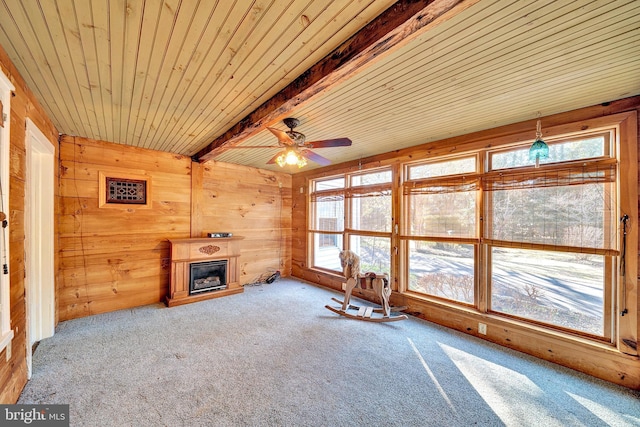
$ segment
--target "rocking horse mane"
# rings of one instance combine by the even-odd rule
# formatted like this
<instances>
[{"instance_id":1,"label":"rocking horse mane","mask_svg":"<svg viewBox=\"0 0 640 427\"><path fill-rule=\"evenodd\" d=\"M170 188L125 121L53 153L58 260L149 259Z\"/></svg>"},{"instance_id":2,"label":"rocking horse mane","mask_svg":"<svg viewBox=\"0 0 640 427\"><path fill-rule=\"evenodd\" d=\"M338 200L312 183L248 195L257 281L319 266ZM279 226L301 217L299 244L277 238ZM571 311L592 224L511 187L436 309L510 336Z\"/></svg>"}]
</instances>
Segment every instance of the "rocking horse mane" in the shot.
<instances>
[{"instance_id":1,"label":"rocking horse mane","mask_svg":"<svg viewBox=\"0 0 640 427\"><path fill-rule=\"evenodd\" d=\"M353 278L357 280L360 273L360 260L359 256L350 250L344 250L340 252L339 256L342 268L343 268L343 273L346 278Z\"/></svg>"}]
</instances>

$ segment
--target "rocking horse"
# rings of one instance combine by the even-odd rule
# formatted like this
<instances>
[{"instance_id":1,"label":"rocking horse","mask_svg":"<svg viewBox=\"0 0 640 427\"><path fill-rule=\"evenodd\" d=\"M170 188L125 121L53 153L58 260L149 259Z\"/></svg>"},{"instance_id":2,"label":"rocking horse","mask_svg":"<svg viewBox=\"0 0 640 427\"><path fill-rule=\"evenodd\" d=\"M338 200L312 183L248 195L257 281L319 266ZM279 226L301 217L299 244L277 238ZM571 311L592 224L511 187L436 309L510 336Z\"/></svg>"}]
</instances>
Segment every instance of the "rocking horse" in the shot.
<instances>
[{"instance_id":1,"label":"rocking horse","mask_svg":"<svg viewBox=\"0 0 640 427\"><path fill-rule=\"evenodd\" d=\"M407 319L407 315L397 315L391 316L391 311L400 311L406 309L406 307L390 307L389 300L391 289L387 274L382 274L370 273L361 274L360 269L360 259L355 253L349 250L345 250L340 252L339 256L344 275L347 280L345 286L345 294L344 301L333 298L334 301L342 304L341 308L334 307L327 305L324 307L342 316L355 319L376 322L387 322ZM351 293L355 287L362 289L372 289L381 303L381 308L358 306L350 304Z\"/></svg>"}]
</instances>

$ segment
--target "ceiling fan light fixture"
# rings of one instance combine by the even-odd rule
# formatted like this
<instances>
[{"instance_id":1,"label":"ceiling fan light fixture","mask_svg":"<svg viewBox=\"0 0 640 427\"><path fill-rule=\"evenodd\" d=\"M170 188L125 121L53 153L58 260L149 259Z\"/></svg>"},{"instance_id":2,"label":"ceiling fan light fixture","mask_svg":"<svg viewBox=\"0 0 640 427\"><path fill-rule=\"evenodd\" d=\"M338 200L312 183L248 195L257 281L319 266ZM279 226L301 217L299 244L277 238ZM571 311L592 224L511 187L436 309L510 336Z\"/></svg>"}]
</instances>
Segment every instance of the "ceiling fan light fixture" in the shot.
<instances>
[{"instance_id":1,"label":"ceiling fan light fixture","mask_svg":"<svg viewBox=\"0 0 640 427\"><path fill-rule=\"evenodd\" d=\"M266 164L276 164L282 168L288 165L295 165L299 168L306 166L309 160L324 167L332 163L330 160L312 151L317 148L344 147L351 146L352 142L349 138L338 138L313 141L307 142L304 134L293 130L300 123L298 119L292 118L287 118L283 120L289 129L287 132L276 128L269 127L265 128L277 137L278 141L278 146L238 146L230 148L282 148L283 150L276 153Z\"/></svg>"},{"instance_id":2,"label":"ceiling fan light fixture","mask_svg":"<svg viewBox=\"0 0 640 427\"><path fill-rule=\"evenodd\" d=\"M297 165L299 169L307 165L307 160L296 151L291 149L286 150L277 157L275 161L280 167L284 167L287 165Z\"/></svg>"}]
</instances>

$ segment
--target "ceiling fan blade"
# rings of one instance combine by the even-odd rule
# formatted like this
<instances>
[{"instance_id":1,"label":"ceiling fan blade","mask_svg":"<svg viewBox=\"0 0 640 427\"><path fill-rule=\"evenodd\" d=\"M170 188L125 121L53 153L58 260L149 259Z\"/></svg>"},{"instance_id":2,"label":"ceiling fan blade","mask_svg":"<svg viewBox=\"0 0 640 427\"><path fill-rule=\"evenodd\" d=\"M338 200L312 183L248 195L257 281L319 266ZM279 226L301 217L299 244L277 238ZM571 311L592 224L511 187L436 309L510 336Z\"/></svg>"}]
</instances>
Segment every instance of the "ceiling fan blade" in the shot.
<instances>
[{"instance_id":1,"label":"ceiling fan blade","mask_svg":"<svg viewBox=\"0 0 640 427\"><path fill-rule=\"evenodd\" d=\"M330 160L313 152L309 150L303 149L304 150L300 150L300 154L304 157L310 160L323 166L326 166L332 163L331 162Z\"/></svg>"},{"instance_id":2,"label":"ceiling fan blade","mask_svg":"<svg viewBox=\"0 0 640 427\"><path fill-rule=\"evenodd\" d=\"M336 147L341 146L351 146L352 142L349 138L339 138L335 139L331 139L316 141L312 141L305 143L305 147L314 148Z\"/></svg>"},{"instance_id":3,"label":"ceiling fan blade","mask_svg":"<svg viewBox=\"0 0 640 427\"><path fill-rule=\"evenodd\" d=\"M269 148L282 148L281 144L276 146L272 145L239 145L235 146L225 147L225 149L239 149L237 148L244 149L248 149Z\"/></svg>"},{"instance_id":4,"label":"ceiling fan blade","mask_svg":"<svg viewBox=\"0 0 640 427\"><path fill-rule=\"evenodd\" d=\"M287 133L278 129L267 127L267 129L273 133L277 138L280 143L285 146L291 146L295 145L295 143Z\"/></svg>"},{"instance_id":5,"label":"ceiling fan blade","mask_svg":"<svg viewBox=\"0 0 640 427\"><path fill-rule=\"evenodd\" d=\"M281 151L279 152L267 161L267 164L275 164L276 162L276 158L280 156L283 152Z\"/></svg>"}]
</instances>

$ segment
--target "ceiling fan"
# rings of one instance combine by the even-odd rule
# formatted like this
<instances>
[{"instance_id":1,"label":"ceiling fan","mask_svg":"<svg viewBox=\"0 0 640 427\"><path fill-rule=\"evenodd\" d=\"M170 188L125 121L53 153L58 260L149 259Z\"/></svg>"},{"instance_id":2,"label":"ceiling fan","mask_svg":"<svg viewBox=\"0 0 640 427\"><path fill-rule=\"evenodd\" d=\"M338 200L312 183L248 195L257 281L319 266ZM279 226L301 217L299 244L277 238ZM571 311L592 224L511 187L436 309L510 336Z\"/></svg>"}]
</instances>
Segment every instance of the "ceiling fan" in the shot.
<instances>
[{"instance_id":1,"label":"ceiling fan","mask_svg":"<svg viewBox=\"0 0 640 427\"><path fill-rule=\"evenodd\" d=\"M307 159L323 166L331 164L330 160L310 150L312 149L345 146L350 146L353 142L348 138L326 139L327 140L311 141L307 142L305 135L294 130L301 122L295 118L286 118L282 121L290 130L284 131L269 127L266 128L277 137L279 145L275 146L238 146L235 148L282 148L284 149L270 159L267 164L277 164L282 167L289 165L296 165L301 168L307 164Z\"/></svg>"}]
</instances>

